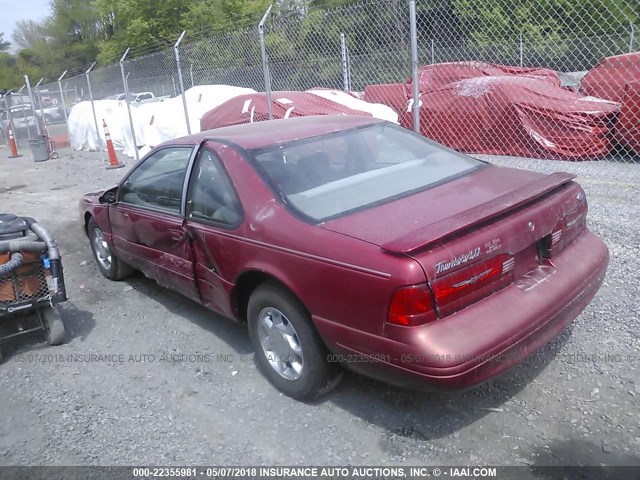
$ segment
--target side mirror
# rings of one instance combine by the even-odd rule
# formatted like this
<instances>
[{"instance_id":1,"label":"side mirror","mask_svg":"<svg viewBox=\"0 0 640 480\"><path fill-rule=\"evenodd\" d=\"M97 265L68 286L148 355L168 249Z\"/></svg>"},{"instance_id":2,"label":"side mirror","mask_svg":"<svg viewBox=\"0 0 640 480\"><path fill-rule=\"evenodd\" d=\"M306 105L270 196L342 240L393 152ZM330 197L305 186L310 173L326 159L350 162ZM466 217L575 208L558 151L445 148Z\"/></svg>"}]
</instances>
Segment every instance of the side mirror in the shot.
<instances>
[{"instance_id":1,"label":"side mirror","mask_svg":"<svg viewBox=\"0 0 640 480\"><path fill-rule=\"evenodd\" d=\"M117 202L118 194L117 196L118 191L118 187L109 190L100 196L99 201L100 203L107 204L114 204Z\"/></svg>"}]
</instances>

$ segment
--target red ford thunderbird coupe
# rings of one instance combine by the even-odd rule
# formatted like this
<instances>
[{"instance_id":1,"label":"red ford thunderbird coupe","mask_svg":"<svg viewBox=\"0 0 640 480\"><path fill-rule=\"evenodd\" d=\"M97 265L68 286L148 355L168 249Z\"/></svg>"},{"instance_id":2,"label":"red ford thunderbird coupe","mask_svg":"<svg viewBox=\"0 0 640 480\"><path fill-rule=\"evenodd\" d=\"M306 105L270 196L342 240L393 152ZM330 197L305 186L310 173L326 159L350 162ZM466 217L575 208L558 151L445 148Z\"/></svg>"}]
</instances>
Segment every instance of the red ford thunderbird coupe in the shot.
<instances>
[{"instance_id":1,"label":"red ford thunderbird coupe","mask_svg":"<svg viewBox=\"0 0 640 480\"><path fill-rule=\"evenodd\" d=\"M398 385L458 389L476 385L512 367L550 341L587 306L601 285L608 263L608 251L603 242L586 228L587 203L584 192L568 173L542 174L493 166L450 150L398 126L365 116L325 116L277 120L217 129L168 142L151 151L115 188L85 196L80 205L81 218L100 270L108 279L121 280L136 270L220 314L247 324L257 363L268 380L283 393L303 401L317 397L338 384L342 365Z\"/></svg>"}]
</instances>

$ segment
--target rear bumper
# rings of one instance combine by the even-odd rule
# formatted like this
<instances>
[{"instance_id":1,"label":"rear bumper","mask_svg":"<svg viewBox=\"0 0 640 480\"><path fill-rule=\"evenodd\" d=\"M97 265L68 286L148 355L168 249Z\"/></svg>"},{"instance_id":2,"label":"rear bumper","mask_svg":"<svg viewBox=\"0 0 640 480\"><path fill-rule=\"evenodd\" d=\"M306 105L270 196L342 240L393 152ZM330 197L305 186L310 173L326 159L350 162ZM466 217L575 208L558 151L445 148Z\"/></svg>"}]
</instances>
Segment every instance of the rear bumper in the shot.
<instances>
[{"instance_id":1,"label":"rear bumper","mask_svg":"<svg viewBox=\"0 0 640 480\"><path fill-rule=\"evenodd\" d=\"M608 250L602 241L590 232L586 231L553 260L555 268L540 284L528 289L514 284L479 302L442 320L418 327L403 327L387 325L384 337L361 332L314 316L317 328L331 350L335 352L334 359L340 360L348 367L369 376L402 386L427 387L445 390L466 388L482 383L521 362L557 336L591 301L603 282L608 264Z\"/></svg>"}]
</instances>

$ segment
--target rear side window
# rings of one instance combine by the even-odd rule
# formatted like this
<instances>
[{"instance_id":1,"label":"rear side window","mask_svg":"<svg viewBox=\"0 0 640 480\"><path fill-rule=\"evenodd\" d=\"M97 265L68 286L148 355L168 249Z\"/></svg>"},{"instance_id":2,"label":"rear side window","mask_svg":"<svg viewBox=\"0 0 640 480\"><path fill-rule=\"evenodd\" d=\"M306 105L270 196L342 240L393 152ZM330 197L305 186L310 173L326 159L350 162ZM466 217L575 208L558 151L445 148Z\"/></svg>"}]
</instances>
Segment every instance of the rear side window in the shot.
<instances>
[{"instance_id":1,"label":"rear side window","mask_svg":"<svg viewBox=\"0 0 640 480\"><path fill-rule=\"evenodd\" d=\"M226 226L236 226L241 221L242 215L240 205L231 182L221 162L213 152L205 149L200 154L192 174L186 214L187 218L211 222Z\"/></svg>"},{"instance_id":2,"label":"rear side window","mask_svg":"<svg viewBox=\"0 0 640 480\"><path fill-rule=\"evenodd\" d=\"M136 169L125 181L120 188L120 202L162 210L172 213L179 214L186 171L192 151L192 147L173 147L160 150L151 155L142 163Z\"/></svg>"}]
</instances>

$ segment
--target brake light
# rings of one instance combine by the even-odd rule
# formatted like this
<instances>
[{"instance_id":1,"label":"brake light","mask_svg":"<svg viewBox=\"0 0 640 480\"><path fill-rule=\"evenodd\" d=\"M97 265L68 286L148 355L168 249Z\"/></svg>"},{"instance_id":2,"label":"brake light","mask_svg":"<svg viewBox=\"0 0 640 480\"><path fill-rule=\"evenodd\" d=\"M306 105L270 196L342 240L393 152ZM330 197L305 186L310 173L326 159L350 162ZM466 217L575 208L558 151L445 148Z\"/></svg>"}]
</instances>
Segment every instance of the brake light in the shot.
<instances>
[{"instance_id":1,"label":"brake light","mask_svg":"<svg viewBox=\"0 0 640 480\"><path fill-rule=\"evenodd\" d=\"M579 236L586 227L587 206L586 202L582 202L558 222L551 233L551 238L549 250L551 253L560 251L563 249Z\"/></svg>"},{"instance_id":2,"label":"brake light","mask_svg":"<svg viewBox=\"0 0 640 480\"><path fill-rule=\"evenodd\" d=\"M443 314L451 313L465 307L474 302L491 294L509 284L512 280L515 261L513 256L506 254L501 254L484 261L478 262L468 267L441 278L433 282L433 291L439 311Z\"/></svg>"},{"instance_id":3,"label":"brake light","mask_svg":"<svg viewBox=\"0 0 640 480\"><path fill-rule=\"evenodd\" d=\"M424 324L433 321L437 318L433 303L433 299L432 294L428 286L425 284L405 287L396 290L392 298L388 314L388 322L398 325L407 326L412 326Z\"/></svg>"}]
</instances>

